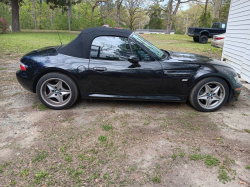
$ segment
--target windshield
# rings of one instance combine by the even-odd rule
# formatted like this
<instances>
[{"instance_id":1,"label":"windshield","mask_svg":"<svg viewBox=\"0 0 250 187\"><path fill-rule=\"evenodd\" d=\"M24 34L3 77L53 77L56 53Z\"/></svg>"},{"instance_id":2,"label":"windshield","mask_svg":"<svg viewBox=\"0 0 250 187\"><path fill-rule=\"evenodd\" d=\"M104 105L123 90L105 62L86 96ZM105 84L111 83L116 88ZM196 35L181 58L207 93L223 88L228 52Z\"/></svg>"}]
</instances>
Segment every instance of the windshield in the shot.
<instances>
[{"instance_id":1,"label":"windshield","mask_svg":"<svg viewBox=\"0 0 250 187\"><path fill-rule=\"evenodd\" d=\"M148 41L146 40L140 36L134 33L131 36L130 34L130 38L131 38L138 42L142 44L149 50L155 54L155 55L161 59L165 58L166 57L166 53L162 51L156 47Z\"/></svg>"}]
</instances>

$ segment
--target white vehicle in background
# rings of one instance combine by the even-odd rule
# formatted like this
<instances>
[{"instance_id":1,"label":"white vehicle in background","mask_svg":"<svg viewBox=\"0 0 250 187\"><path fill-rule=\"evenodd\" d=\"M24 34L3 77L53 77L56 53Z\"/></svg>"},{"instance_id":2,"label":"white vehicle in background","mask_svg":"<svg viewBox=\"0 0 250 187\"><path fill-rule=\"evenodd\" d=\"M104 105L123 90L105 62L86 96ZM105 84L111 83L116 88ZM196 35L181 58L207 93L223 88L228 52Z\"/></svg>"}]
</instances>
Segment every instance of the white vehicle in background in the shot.
<instances>
[{"instance_id":1,"label":"white vehicle in background","mask_svg":"<svg viewBox=\"0 0 250 187\"><path fill-rule=\"evenodd\" d=\"M212 40L211 43L212 46L217 47L223 48L225 36L226 33L218 35L214 35Z\"/></svg>"}]
</instances>

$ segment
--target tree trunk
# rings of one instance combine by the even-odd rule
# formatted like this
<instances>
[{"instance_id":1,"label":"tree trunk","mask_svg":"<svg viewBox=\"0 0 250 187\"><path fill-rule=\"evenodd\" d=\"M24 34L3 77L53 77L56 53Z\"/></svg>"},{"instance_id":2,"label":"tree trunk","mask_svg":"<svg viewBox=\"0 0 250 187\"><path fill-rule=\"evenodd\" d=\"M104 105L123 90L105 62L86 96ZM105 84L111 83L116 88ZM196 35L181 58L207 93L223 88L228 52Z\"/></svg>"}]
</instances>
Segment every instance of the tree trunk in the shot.
<instances>
[{"instance_id":1,"label":"tree trunk","mask_svg":"<svg viewBox=\"0 0 250 187\"><path fill-rule=\"evenodd\" d=\"M188 15L187 13L186 26L185 35L187 35L188 31Z\"/></svg>"},{"instance_id":2,"label":"tree trunk","mask_svg":"<svg viewBox=\"0 0 250 187\"><path fill-rule=\"evenodd\" d=\"M93 16L95 7L92 7L91 18L91 27L93 27Z\"/></svg>"},{"instance_id":3,"label":"tree trunk","mask_svg":"<svg viewBox=\"0 0 250 187\"><path fill-rule=\"evenodd\" d=\"M116 27L119 27L120 23L120 7L117 5L117 20ZM119 2L118 0L117 4L118 3Z\"/></svg>"},{"instance_id":4,"label":"tree trunk","mask_svg":"<svg viewBox=\"0 0 250 187\"><path fill-rule=\"evenodd\" d=\"M219 13L219 22L221 22L221 19L222 7L223 0L221 0L220 8Z\"/></svg>"},{"instance_id":5,"label":"tree trunk","mask_svg":"<svg viewBox=\"0 0 250 187\"><path fill-rule=\"evenodd\" d=\"M53 26L53 10L51 8L51 26Z\"/></svg>"},{"instance_id":6,"label":"tree trunk","mask_svg":"<svg viewBox=\"0 0 250 187\"><path fill-rule=\"evenodd\" d=\"M12 10L12 31L15 32L20 32L19 19L19 7L18 0L11 0Z\"/></svg>"},{"instance_id":7,"label":"tree trunk","mask_svg":"<svg viewBox=\"0 0 250 187\"><path fill-rule=\"evenodd\" d=\"M103 5L101 3L100 12L100 16L102 20L102 25L106 24L105 23L105 21L104 12L103 14L104 10Z\"/></svg>"},{"instance_id":8,"label":"tree trunk","mask_svg":"<svg viewBox=\"0 0 250 187\"><path fill-rule=\"evenodd\" d=\"M171 30L171 27L170 29L171 25L171 21L172 7L173 0L169 0L168 11L167 25L166 34L170 34Z\"/></svg>"},{"instance_id":9,"label":"tree trunk","mask_svg":"<svg viewBox=\"0 0 250 187\"><path fill-rule=\"evenodd\" d=\"M71 31L71 14L72 16L71 11L71 0L68 0L68 4L70 4L66 7L68 7L68 30Z\"/></svg>"},{"instance_id":10,"label":"tree trunk","mask_svg":"<svg viewBox=\"0 0 250 187\"><path fill-rule=\"evenodd\" d=\"M117 0L117 20L116 27L120 27L120 8L123 1L124 0Z\"/></svg>"},{"instance_id":11,"label":"tree trunk","mask_svg":"<svg viewBox=\"0 0 250 187\"><path fill-rule=\"evenodd\" d=\"M206 23L206 18L207 10L208 0L206 0L205 8L204 15L203 26L205 29Z\"/></svg>"},{"instance_id":12,"label":"tree trunk","mask_svg":"<svg viewBox=\"0 0 250 187\"><path fill-rule=\"evenodd\" d=\"M174 19L176 15L181 2L182 1L178 0L177 4L176 5L175 9L172 16L171 15L170 26L169 30L170 29L169 35L171 33L173 22L174 20L172 19Z\"/></svg>"},{"instance_id":13,"label":"tree trunk","mask_svg":"<svg viewBox=\"0 0 250 187\"><path fill-rule=\"evenodd\" d=\"M35 30L38 30L37 23L36 13L35 4L34 0L30 0L32 1L33 9L33 19L34 17Z\"/></svg>"},{"instance_id":14,"label":"tree trunk","mask_svg":"<svg viewBox=\"0 0 250 187\"><path fill-rule=\"evenodd\" d=\"M40 8L39 13L39 19L40 17L39 22L39 28L41 31L42 27L41 22L41 18L42 4L42 0L40 0L39 4Z\"/></svg>"}]
</instances>

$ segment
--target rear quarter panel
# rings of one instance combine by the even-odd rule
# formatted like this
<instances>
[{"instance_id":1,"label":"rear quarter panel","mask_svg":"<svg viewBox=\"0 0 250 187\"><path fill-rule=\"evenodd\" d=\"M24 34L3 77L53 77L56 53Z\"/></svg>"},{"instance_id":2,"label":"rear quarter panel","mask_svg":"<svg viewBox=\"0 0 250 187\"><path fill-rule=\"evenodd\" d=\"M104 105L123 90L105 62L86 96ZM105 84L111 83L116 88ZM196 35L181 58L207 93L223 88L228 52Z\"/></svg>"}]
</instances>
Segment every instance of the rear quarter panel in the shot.
<instances>
[{"instance_id":1,"label":"rear quarter panel","mask_svg":"<svg viewBox=\"0 0 250 187\"><path fill-rule=\"evenodd\" d=\"M33 85L33 92L35 92L35 88L37 83L42 76L48 73L53 72L57 72L65 74L74 80L78 87L81 93L85 90L88 91L92 89L92 85L90 81L90 79L88 75L88 69L89 59L85 59L73 57L61 54L57 54L59 55L45 56L28 56L28 55L23 58L22 57L22 62L26 65L28 66L27 71L29 75L32 79Z\"/></svg>"}]
</instances>

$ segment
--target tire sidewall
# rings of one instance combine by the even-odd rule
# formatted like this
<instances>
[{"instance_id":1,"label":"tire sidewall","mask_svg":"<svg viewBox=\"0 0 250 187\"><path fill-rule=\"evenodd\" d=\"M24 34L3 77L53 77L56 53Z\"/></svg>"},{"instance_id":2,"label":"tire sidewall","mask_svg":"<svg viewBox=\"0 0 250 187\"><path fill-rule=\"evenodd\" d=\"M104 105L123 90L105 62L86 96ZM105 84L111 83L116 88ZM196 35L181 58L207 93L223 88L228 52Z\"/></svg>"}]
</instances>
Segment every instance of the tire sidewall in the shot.
<instances>
[{"instance_id":1,"label":"tire sidewall","mask_svg":"<svg viewBox=\"0 0 250 187\"><path fill-rule=\"evenodd\" d=\"M198 110L202 112L212 112L217 110L223 106L226 102L229 96L229 89L228 85L223 79L215 77L209 77L211 78L206 78L198 82L194 87L190 95L191 104ZM224 88L225 90L225 96L223 101L220 105L215 108L211 109L205 109L199 105L197 97L198 93L203 86L209 82L217 82L221 84Z\"/></svg>"},{"instance_id":2,"label":"tire sidewall","mask_svg":"<svg viewBox=\"0 0 250 187\"><path fill-rule=\"evenodd\" d=\"M202 44L206 44L208 40L208 37L206 35L202 35L201 37L200 35L200 43ZM203 41L203 38L206 38L206 41Z\"/></svg>"},{"instance_id":3,"label":"tire sidewall","mask_svg":"<svg viewBox=\"0 0 250 187\"><path fill-rule=\"evenodd\" d=\"M56 110L66 109L68 108L72 105L73 105L76 100L78 96L77 88L76 85L72 79L65 75L60 73L49 73L40 78L40 79L37 84L36 88L36 92L38 96L40 101L47 107ZM70 88L71 90L71 97L68 103L62 106L54 106L50 105L45 101L41 95L40 91L42 84L47 80L52 78L57 78L62 80L66 82Z\"/></svg>"},{"instance_id":4,"label":"tire sidewall","mask_svg":"<svg viewBox=\"0 0 250 187\"><path fill-rule=\"evenodd\" d=\"M199 36L194 36L196 37L193 37L194 42L199 42Z\"/></svg>"}]
</instances>

